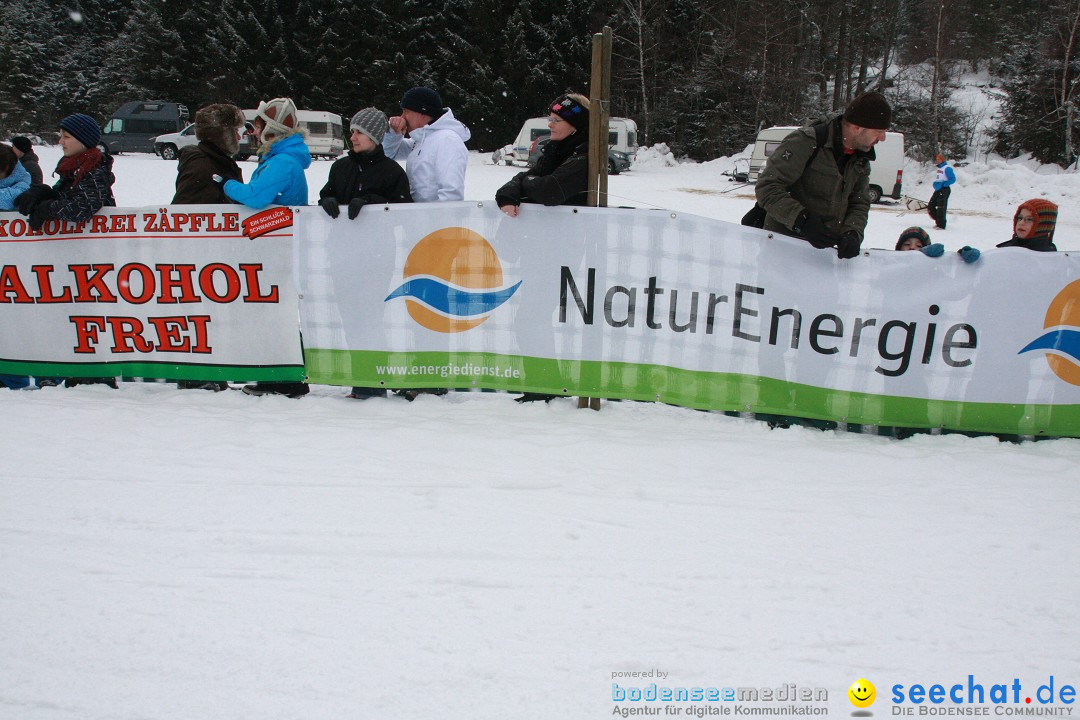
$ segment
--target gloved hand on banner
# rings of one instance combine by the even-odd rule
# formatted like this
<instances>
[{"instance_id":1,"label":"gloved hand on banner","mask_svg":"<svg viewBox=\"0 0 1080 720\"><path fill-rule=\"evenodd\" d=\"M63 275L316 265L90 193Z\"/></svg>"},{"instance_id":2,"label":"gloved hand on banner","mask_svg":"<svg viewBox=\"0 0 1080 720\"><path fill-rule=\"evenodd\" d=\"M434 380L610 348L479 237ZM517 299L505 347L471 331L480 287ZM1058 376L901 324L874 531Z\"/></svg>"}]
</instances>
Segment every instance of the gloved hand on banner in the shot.
<instances>
[{"instance_id":1,"label":"gloved hand on banner","mask_svg":"<svg viewBox=\"0 0 1080 720\"><path fill-rule=\"evenodd\" d=\"M828 224L835 224L835 218L819 216L804 210L796 221L794 228L798 233L814 247L820 249L836 246L840 239L839 235L834 231L829 229Z\"/></svg>"},{"instance_id":2,"label":"gloved hand on banner","mask_svg":"<svg viewBox=\"0 0 1080 720\"><path fill-rule=\"evenodd\" d=\"M930 257L941 257L944 253L945 249L943 244L939 243L933 243L920 248L921 252Z\"/></svg>"},{"instance_id":3,"label":"gloved hand on banner","mask_svg":"<svg viewBox=\"0 0 1080 720\"><path fill-rule=\"evenodd\" d=\"M360 211L366 204L365 200L359 198L355 198L348 203L348 218L353 221L356 218Z\"/></svg>"},{"instance_id":4,"label":"gloved hand on banner","mask_svg":"<svg viewBox=\"0 0 1080 720\"><path fill-rule=\"evenodd\" d=\"M843 234L837 246L837 255L839 259L850 259L858 256L860 252L861 240L857 232L853 230L849 230Z\"/></svg>"},{"instance_id":5,"label":"gloved hand on banner","mask_svg":"<svg viewBox=\"0 0 1080 720\"><path fill-rule=\"evenodd\" d=\"M976 262L981 256L981 252L977 249L969 246L965 246L958 250L958 252L964 261L966 263L970 264Z\"/></svg>"},{"instance_id":6,"label":"gloved hand on banner","mask_svg":"<svg viewBox=\"0 0 1080 720\"><path fill-rule=\"evenodd\" d=\"M35 206L40 203L47 200L55 199L56 193L52 187L47 185L37 185L31 187L16 198L15 202L15 206L19 213L25 216L29 216Z\"/></svg>"},{"instance_id":7,"label":"gloved hand on banner","mask_svg":"<svg viewBox=\"0 0 1080 720\"><path fill-rule=\"evenodd\" d=\"M335 197L330 197L320 200L319 204L329 217L336 219L340 214L340 210L338 202Z\"/></svg>"}]
</instances>

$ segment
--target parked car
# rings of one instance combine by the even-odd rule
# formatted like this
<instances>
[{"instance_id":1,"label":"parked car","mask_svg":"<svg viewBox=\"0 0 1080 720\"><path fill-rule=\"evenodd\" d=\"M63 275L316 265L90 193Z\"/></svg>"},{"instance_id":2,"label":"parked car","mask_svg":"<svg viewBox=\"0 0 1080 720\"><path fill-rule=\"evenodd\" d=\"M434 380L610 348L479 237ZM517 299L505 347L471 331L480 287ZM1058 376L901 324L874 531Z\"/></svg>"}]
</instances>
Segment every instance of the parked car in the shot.
<instances>
[{"instance_id":1,"label":"parked car","mask_svg":"<svg viewBox=\"0 0 1080 720\"><path fill-rule=\"evenodd\" d=\"M179 132L160 135L153 139L154 152L165 160L176 160L181 149L189 145L197 144L198 140L195 135L195 125L192 123Z\"/></svg>"},{"instance_id":2,"label":"parked car","mask_svg":"<svg viewBox=\"0 0 1080 720\"><path fill-rule=\"evenodd\" d=\"M198 140L195 134L195 124L190 124L180 132L161 135L153 139L155 153L166 160L174 160L178 158L180 150L189 145L197 144ZM239 149L234 158L241 161L249 159L256 151L256 141L253 132L254 128L250 123L246 123L244 134L240 140Z\"/></svg>"},{"instance_id":3,"label":"parked car","mask_svg":"<svg viewBox=\"0 0 1080 720\"><path fill-rule=\"evenodd\" d=\"M617 175L626 170L630 169L632 159L629 154L609 147L608 154L608 175ZM550 137L542 137L534 141L529 151L527 163L528 167L534 167L538 161L541 155L542 149L546 143L550 141Z\"/></svg>"},{"instance_id":4,"label":"parked car","mask_svg":"<svg viewBox=\"0 0 1080 720\"><path fill-rule=\"evenodd\" d=\"M155 152L154 141L156 137L164 133L175 133L186 126L188 118L187 107L178 103L162 101L139 101L125 103L115 111L102 129L101 140L113 154L124 152Z\"/></svg>"}]
</instances>

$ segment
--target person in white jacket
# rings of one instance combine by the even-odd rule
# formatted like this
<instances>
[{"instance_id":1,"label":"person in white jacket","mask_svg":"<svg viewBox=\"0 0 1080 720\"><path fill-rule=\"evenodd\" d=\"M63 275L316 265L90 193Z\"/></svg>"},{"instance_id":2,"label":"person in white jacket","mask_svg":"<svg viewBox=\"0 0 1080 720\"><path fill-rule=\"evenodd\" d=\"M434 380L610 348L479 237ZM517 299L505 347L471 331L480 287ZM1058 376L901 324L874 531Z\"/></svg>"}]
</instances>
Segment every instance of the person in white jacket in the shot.
<instances>
[{"instance_id":1,"label":"person in white jacket","mask_svg":"<svg viewBox=\"0 0 1080 720\"><path fill-rule=\"evenodd\" d=\"M414 202L460 201L464 199L464 183L468 153L464 143L472 137L468 127L455 118L451 109L443 106L442 99L435 90L425 87L415 87L407 91L400 102L402 114L389 119L390 131L385 134L382 144L385 155L395 160L406 159L406 170Z\"/></svg>"}]
</instances>

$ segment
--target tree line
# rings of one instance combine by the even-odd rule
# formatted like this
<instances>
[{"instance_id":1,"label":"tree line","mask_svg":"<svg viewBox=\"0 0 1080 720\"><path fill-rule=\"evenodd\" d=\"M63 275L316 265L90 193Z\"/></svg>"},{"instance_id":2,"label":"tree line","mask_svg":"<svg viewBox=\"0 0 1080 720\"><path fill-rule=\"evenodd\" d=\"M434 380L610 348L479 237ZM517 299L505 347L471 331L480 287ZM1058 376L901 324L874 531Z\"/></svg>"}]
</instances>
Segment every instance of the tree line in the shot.
<instances>
[{"instance_id":1,"label":"tree line","mask_svg":"<svg viewBox=\"0 0 1080 720\"><path fill-rule=\"evenodd\" d=\"M761 127L803 122L843 106L856 94L872 88L884 92L895 108L894 128L907 133L909 153L926 160L941 152L951 157L992 150L1011 156L1028 151L1043 162L1074 163L1080 150L1075 93L1080 71L1080 0L536 0L526 3L491 0L402 0L364 4L325 0L0 0L0 135L52 130L63 116L79 110L102 120L128 100L175 100L194 109L215 101L254 107L259 100L287 94L302 108L335 111L347 117L365 105L395 113L402 91L414 85L432 85L473 132L472 149L490 150L511 142L524 119L543 114L546 104L563 90L588 91L592 34L609 24L615 32L611 113L638 121L641 145L665 141L677 155L703 160L743 150ZM989 68L1002 99L992 147L971 148L977 119L953 94L959 72Z\"/></svg>"}]
</instances>

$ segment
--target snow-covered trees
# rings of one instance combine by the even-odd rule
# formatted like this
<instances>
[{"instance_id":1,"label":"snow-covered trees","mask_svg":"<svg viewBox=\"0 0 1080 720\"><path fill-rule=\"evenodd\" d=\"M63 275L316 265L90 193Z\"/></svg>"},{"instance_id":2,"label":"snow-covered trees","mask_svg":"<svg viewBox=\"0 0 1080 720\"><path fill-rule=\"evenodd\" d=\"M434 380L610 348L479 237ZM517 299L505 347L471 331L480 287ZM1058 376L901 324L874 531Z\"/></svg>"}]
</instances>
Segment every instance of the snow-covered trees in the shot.
<instances>
[{"instance_id":1,"label":"snow-covered trees","mask_svg":"<svg viewBox=\"0 0 1080 720\"><path fill-rule=\"evenodd\" d=\"M609 23L615 30L612 113L637 119L642 143L667 142L677 154L703 159L743 149L764 125L800 123L845 105L854 95L871 88L884 90L897 106L897 128L908 133L916 153L961 155L969 139L963 109L951 102L950 74L960 65L991 65L1002 73L1006 96L996 149L1008 153L1031 152L1044 161L1072 163L1080 146L1075 93L1080 71L1080 0L719 0L535 0L526 4L493 0L413 0L365 4L325 0L0 0L0 133L51 131L62 116L80 110L103 120L124 101L152 99L182 101L193 110L207 103L226 101L250 108L260 99L289 94L304 108L332 110L346 116L369 104L394 114L402 91L419 83L434 86L473 132L472 148L491 149L511 141L524 118L539 114L560 91L589 89L591 35ZM937 73L892 73L900 63L935 68Z\"/></svg>"}]
</instances>

